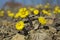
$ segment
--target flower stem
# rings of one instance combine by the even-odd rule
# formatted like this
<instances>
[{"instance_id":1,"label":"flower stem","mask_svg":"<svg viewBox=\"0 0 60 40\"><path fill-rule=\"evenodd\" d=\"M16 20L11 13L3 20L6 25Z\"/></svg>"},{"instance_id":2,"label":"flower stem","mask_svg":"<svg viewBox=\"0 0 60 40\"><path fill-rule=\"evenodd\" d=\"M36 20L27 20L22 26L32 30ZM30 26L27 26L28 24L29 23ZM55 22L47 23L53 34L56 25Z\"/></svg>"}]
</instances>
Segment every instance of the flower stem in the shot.
<instances>
[{"instance_id":1,"label":"flower stem","mask_svg":"<svg viewBox=\"0 0 60 40\"><path fill-rule=\"evenodd\" d=\"M30 24L30 28L31 26L33 29L33 25L32 22L28 16L28 20Z\"/></svg>"}]
</instances>

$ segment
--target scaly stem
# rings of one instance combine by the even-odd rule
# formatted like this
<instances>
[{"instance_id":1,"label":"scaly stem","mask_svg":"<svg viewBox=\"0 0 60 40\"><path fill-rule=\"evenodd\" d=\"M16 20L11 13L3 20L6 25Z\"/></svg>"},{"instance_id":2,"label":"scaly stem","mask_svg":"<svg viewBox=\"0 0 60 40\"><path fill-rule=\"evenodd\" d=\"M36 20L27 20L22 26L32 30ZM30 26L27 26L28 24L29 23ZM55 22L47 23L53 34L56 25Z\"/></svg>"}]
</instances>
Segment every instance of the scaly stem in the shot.
<instances>
[{"instance_id":1,"label":"scaly stem","mask_svg":"<svg viewBox=\"0 0 60 40\"><path fill-rule=\"evenodd\" d=\"M28 16L28 20L30 24L30 28L31 26L33 29L33 25L32 22Z\"/></svg>"}]
</instances>

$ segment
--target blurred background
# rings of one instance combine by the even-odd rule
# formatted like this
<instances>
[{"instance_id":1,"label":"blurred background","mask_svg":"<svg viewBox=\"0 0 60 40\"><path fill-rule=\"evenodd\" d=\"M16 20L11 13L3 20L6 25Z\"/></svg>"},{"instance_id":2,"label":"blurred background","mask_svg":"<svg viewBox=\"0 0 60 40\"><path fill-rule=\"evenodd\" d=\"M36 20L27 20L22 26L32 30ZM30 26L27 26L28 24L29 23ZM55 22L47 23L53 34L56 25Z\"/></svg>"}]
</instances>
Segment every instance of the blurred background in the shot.
<instances>
[{"instance_id":1,"label":"blurred background","mask_svg":"<svg viewBox=\"0 0 60 40\"><path fill-rule=\"evenodd\" d=\"M39 4L43 4L50 3L52 5L60 5L60 0L0 0L0 9L6 6L6 5L11 6L11 4L15 3L15 6L18 6L21 5L19 6L24 5L34 5L32 6Z\"/></svg>"}]
</instances>

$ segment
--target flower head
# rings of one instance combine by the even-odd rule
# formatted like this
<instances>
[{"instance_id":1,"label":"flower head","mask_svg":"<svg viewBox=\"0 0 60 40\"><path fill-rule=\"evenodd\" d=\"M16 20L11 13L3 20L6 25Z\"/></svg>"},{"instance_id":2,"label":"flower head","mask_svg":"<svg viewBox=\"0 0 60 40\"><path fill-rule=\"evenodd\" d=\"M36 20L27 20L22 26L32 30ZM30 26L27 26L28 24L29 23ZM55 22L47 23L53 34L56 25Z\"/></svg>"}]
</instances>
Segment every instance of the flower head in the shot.
<instances>
[{"instance_id":1,"label":"flower head","mask_svg":"<svg viewBox=\"0 0 60 40\"><path fill-rule=\"evenodd\" d=\"M49 13L45 10L42 10L43 14Z\"/></svg>"},{"instance_id":2,"label":"flower head","mask_svg":"<svg viewBox=\"0 0 60 40\"><path fill-rule=\"evenodd\" d=\"M59 13L60 11L59 6L56 6L53 12L55 14Z\"/></svg>"},{"instance_id":3,"label":"flower head","mask_svg":"<svg viewBox=\"0 0 60 40\"><path fill-rule=\"evenodd\" d=\"M18 21L20 22L17 22L15 26L17 30L22 30L24 27L24 22L22 21Z\"/></svg>"},{"instance_id":4,"label":"flower head","mask_svg":"<svg viewBox=\"0 0 60 40\"><path fill-rule=\"evenodd\" d=\"M9 17L13 18L14 17L14 13L13 13L9 10L8 9L7 13Z\"/></svg>"},{"instance_id":5,"label":"flower head","mask_svg":"<svg viewBox=\"0 0 60 40\"><path fill-rule=\"evenodd\" d=\"M19 11L20 12L26 11L28 9L26 8L20 8Z\"/></svg>"},{"instance_id":6,"label":"flower head","mask_svg":"<svg viewBox=\"0 0 60 40\"><path fill-rule=\"evenodd\" d=\"M28 16L30 12L28 12L30 11L25 8L21 8L15 16L15 18L22 17L20 18L24 18Z\"/></svg>"},{"instance_id":7,"label":"flower head","mask_svg":"<svg viewBox=\"0 0 60 40\"><path fill-rule=\"evenodd\" d=\"M59 8L58 13L60 13L60 9Z\"/></svg>"},{"instance_id":8,"label":"flower head","mask_svg":"<svg viewBox=\"0 0 60 40\"><path fill-rule=\"evenodd\" d=\"M19 14L21 18L24 18L28 16L29 15L29 11L27 11L29 10L25 11Z\"/></svg>"},{"instance_id":9,"label":"flower head","mask_svg":"<svg viewBox=\"0 0 60 40\"><path fill-rule=\"evenodd\" d=\"M0 16L4 16L4 11L0 11Z\"/></svg>"},{"instance_id":10,"label":"flower head","mask_svg":"<svg viewBox=\"0 0 60 40\"><path fill-rule=\"evenodd\" d=\"M14 17L14 13L8 13L8 16L12 18Z\"/></svg>"},{"instance_id":11,"label":"flower head","mask_svg":"<svg viewBox=\"0 0 60 40\"><path fill-rule=\"evenodd\" d=\"M20 14L19 16L20 13L16 13L14 17L15 18L19 18Z\"/></svg>"},{"instance_id":12,"label":"flower head","mask_svg":"<svg viewBox=\"0 0 60 40\"><path fill-rule=\"evenodd\" d=\"M59 6L56 6L55 9L55 11L58 11L59 10Z\"/></svg>"},{"instance_id":13,"label":"flower head","mask_svg":"<svg viewBox=\"0 0 60 40\"><path fill-rule=\"evenodd\" d=\"M9 10L7 10L7 13L11 13L11 11Z\"/></svg>"},{"instance_id":14,"label":"flower head","mask_svg":"<svg viewBox=\"0 0 60 40\"><path fill-rule=\"evenodd\" d=\"M29 10L32 11L35 9L31 7L30 6Z\"/></svg>"},{"instance_id":15,"label":"flower head","mask_svg":"<svg viewBox=\"0 0 60 40\"><path fill-rule=\"evenodd\" d=\"M50 7L50 4L48 3L43 7L48 8Z\"/></svg>"},{"instance_id":16,"label":"flower head","mask_svg":"<svg viewBox=\"0 0 60 40\"><path fill-rule=\"evenodd\" d=\"M38 20L42 25L45 25L47 22L47 20L43 17L39 17Z\"/></svg>"},{"instance_id":17,"label":"flower head","mask_svg":"<svg viewBox=\"0 0 60 40\"><path fill-rule=\"evenodd\" d=\"M50 16L51 16L51 13L49 11L43 10L42 9L43 14Z\"/></svg>"},{"instance_id":18,"label":"flower head","mask_svg":"<svg viewBox=\"0 0 60 40\"><path fill-rule=\"evenodd\" d=\"M39 14L39 10L35 9L33 12L35 16L36 15Z\"/></svg>"}]
</instances>

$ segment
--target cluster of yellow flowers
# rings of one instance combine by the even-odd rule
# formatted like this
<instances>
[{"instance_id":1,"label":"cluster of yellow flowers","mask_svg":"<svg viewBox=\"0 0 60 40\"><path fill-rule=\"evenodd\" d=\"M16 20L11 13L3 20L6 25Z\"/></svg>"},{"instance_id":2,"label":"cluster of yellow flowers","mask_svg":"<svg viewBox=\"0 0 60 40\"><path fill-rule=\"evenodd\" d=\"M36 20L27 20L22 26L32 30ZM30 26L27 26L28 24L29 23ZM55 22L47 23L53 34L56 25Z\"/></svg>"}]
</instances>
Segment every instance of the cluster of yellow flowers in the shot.
<instances>
[{"instance_id":1,"label":"cluster of yellow flowers","mask_svg":"<svg viewBox=\"0 0 60 40\"><path fill-rule=\"evenodd\" d=\"M21 30L19 31L23 30L24 26L25 28L24 21L20 21L18 22L17 22L15 26L17 30ZM41 23L41 25L45 25L47 23L47 19L45 19L45 17L40 16L38 19L39 23Z\"/></svg>"},{"instance_id":2,"label":"cluster of yellow flowers","mask_svg":"<svg viewBox=\"0 0 60 40\"><path fill-rule=\"evenodd\" d=\"M53 13L58 14L56 13L60 13L60 9L59 6L57 6L53 9L52 13L50 9L49 10L43 9L40 11L40 9L31 7L29 8L24 7L19 9L17 13L16 14L12 12L9 10L7 12L8 17L14 18L12 17L16 18L20 18L18 17L23 18L25 18L29 16L29 14L33 12L34 15L38 15L41 11L42 13L43 14L49 16L53 15L51 14ZM25 26L24 21L20 21L18 22L17 22L15 26L17 30L22 30ZM39 23L41 23L41 25L45 25L47 23L47 19L44 18L46 17L41 16L39 17L38 18ZM4 16L4 11L0 11L0 16ZM48 4L44 6L46 7L44 8L49 8L50 5ZM42 5L38 6L36 7L41 7Z\"/></svg>"},{"instance_id":3,"label":"cluster of yellow flowers","mask_svg":"<svg viewBox=\"0 0 60 40\"><path fill-rule=\"evenodd\" d=\"M9 10L7 12L8 16L12 18L14 17L15 18L20 18L18 17L22 18L26 18L29 14L33 12L34 15L38 15L41 11L43 15L44 14L50 16L51 16L53 12L55 14L60 13L60 7L58 6L57 6L53 9L52 13L51 10L49 8L50 11L49 11L45 9L42 9L40 12L40 9L31 7L27 8L26 7L20 8L16 14L12 12ZM0 16L3 16L4 15L4 11L0 11ZM45 8L48 8L49 6L49 4L45 5ZM42 5L41 6L39 5L36 7L41 7Z\"/></svg>"},{"instance_id":4,"label":"cluster of yellow flowers","mask_svg":"<svg viewBox=\"0 0 60 40\"><path fill-rule=\"evenodd\" d=\"M29 10L26 9L28 8L20 8L18 12L16 13L15 18L22 17L20 18L25 18L26 17L30 14Z\"/></svg>"}]
</instances>

